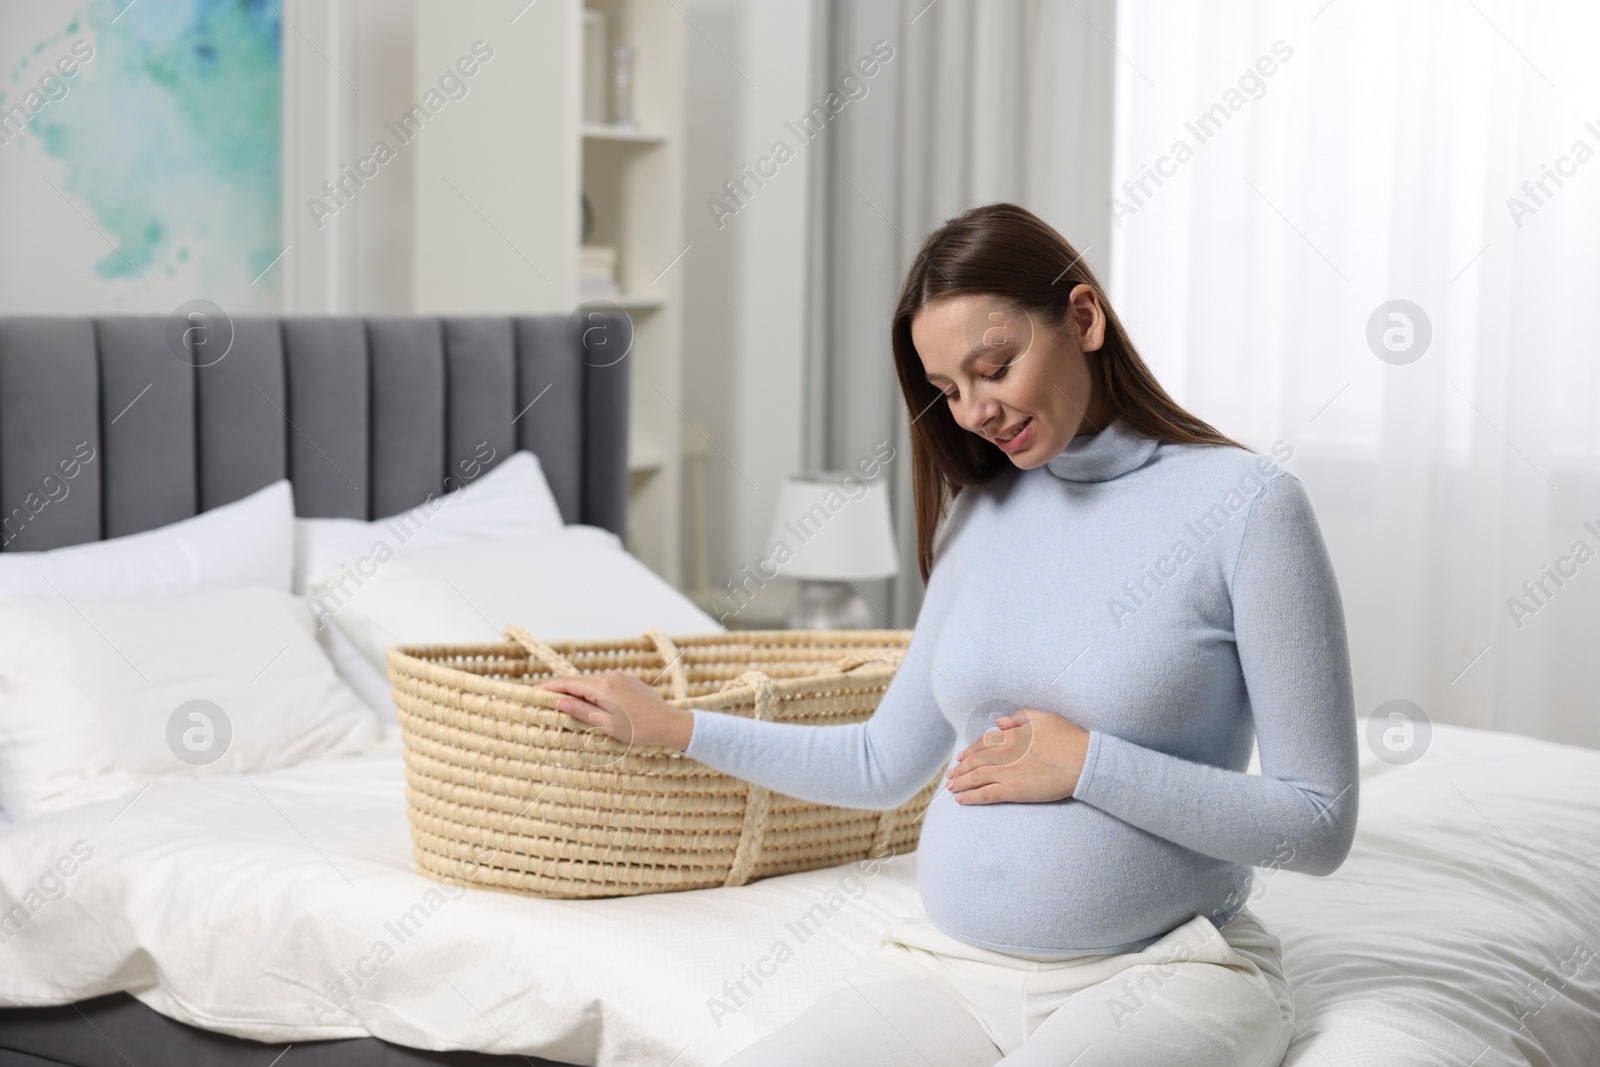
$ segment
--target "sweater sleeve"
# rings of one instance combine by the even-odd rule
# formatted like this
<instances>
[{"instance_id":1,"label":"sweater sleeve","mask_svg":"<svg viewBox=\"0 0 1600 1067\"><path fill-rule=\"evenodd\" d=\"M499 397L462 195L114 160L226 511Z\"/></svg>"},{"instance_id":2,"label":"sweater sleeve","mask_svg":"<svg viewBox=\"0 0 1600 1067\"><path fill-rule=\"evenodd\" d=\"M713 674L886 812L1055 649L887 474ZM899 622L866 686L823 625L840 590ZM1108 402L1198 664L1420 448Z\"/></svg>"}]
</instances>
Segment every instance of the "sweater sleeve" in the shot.
<instances>
[{"instance_id":1,"label":"sweater sleeve","mask_svg":"<svg viewBox=\"0 0 1600 1067\"><path fill-rule=\"evenodd\" d=\"M1084 767L1073 796L1137 827L1197 852L1232 862L1327 876L1341 865L1352 844L1358 809L1358 757L1352 681L1342 604L1332 566L1309 501L1299 480L1285 473L1254 499L1244 525L1230 582L1236 648L1257 735L1261 773L1254 775L1184 760L1099 731L1091 731Z\"/></svg>"},{"instance_id":2,"label":"sweater sleeve","mask_svg":"<svg viewBox=\"0 0 1600 1067\"><path fill-rule=\"evenodd\" d=\"M935 703L932 687L932 648L942 617L942 597L935 598L936 574L902 663L873 714L866 722L828 726L766 722L693 708L694 725L686 755L716 769L803 801L862 809L885 810L897 807L915 795L952 756L956 734Z\"/></svg>"}]
</instances>

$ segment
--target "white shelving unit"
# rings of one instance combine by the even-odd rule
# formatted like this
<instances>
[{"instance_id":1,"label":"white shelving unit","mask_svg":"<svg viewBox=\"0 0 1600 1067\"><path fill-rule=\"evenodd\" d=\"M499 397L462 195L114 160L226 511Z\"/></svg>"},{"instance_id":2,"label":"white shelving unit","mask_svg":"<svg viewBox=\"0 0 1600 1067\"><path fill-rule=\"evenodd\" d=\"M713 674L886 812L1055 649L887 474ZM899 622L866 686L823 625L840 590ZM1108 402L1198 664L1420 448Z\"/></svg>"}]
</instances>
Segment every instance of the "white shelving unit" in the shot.
<instances>
[{"instance_id":1,"label":"white shelving unit","mask_svg":"<svg viewBox=\"0 0 1600 1067\"><path fill-rule=\"evenodd\" d=\"M423 314L568 312L579 305L580 194L587 194L594 211L593 243L616 248L619 295L609 300L631 316L635 329L631 374L628 549L664 578L680 586L683 443L681 287L685 249L682 188L683 162L684 21L671 4L655 0L589 0L587 7L605 14L610 47L623 42L633 47L633 129L582 122L584 0L417 0L415 88L419 100L475 41L487 41L495 53L468 82L469 92L434 115L416 139L414 309Z\"/></svg>"},{"instance_id":2,"label":"white shelving unit","mask_svg":"<svg viewBox=\"0 0 1600 1067\"><path fill-rule=\"evenodd\" d=\"M669 138L663 133L638 129L629 129L597 124L583 124L581 133L585 139L596 141L610 141L649 144L664 144Z\"/></svg>"}]
</instances>

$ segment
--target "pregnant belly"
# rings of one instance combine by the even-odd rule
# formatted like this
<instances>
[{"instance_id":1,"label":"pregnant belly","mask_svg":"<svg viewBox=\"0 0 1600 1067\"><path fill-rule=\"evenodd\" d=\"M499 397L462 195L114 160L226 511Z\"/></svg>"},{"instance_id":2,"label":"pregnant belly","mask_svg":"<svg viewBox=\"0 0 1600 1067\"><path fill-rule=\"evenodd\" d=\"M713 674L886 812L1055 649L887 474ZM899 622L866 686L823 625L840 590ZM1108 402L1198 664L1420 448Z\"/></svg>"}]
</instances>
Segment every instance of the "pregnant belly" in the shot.
<instances>
[{"instance_id":1,"label":"pregnant belly","mask_svg":"<svg viewBox=\"0 0 1600 1067\"><path fill-rule=\"evenodd\" d=\"M1199 913L1209 915L1231 904L1236 865L1201 855L1146 832L1079 801L962 805L942 789L927 811L918 847L918 883L929 918L952 935L999 950L1051 953L1126 951L1130 945L1157 938Z\"/></svg>"}]
</instances>

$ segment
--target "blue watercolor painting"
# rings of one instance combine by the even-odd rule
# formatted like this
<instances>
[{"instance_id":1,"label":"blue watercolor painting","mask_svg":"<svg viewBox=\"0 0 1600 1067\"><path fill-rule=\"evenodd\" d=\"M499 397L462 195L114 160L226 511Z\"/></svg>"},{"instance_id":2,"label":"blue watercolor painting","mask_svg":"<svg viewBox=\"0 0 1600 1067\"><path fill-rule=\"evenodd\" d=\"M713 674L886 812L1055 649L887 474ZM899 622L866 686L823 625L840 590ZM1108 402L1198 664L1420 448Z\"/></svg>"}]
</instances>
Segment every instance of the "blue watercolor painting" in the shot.
<instances>
[{"instance_id":1,"label":"blue watercolor painting","mask_svg":"<svg viewBox=\"0 0 1600 1067\"><path fill-rule=\"evenodd\" d=\"M62 21L60 32L35 43L0 83L0 112L22 105L32 114L26 125L41 150L62 166L59 189L112 246L92 267L104 283L134 282L143 287L162 275L189 278L201 292L218 296L276 290L276 277L260 277L282 251L281 187L282 126L281 14L272 0L92 0ZM50 76L59 55L80 58L74 77Z\"/></svg>"}]
</instances>

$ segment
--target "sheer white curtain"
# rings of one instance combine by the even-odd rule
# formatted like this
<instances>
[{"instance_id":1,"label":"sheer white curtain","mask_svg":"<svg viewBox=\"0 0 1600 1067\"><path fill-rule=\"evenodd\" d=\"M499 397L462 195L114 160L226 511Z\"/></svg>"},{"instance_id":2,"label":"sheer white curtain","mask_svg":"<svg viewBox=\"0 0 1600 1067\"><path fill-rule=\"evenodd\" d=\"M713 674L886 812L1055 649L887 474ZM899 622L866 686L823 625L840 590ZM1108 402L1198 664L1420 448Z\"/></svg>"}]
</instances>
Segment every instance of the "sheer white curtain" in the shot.
<instances>
[{"instance_id":1,"label":"sheer white curtain","mask_svg":"<svg viewBox=\"0 0 1600 1067\"><path fill-rule=\"evenodd\" d=\"M878 41L890 43L896 52L865 98L841 111L814 150L807 410L806 460L814 466L848 467L886 438L908 456L906 421L889 351L890 324L902 280L926 234L965 208L1001 199L1024 204L1067 234L1099 270L1109 259L1110 243L1103 203L1109 177L1115 21L1114 0L817 0L817 98ZM871 582L862 589L897 626L913 625L923 589L916 571L908 462L889 466L902 571L889 588Z\"/></svg>"},{"instance_id":2,"label":"sheer white curtain","mask_svg":"<svg viewBox=\"0 0 1600 1067\"><path fill-rule=\"evenodd\" d=\"M1287 467L1307 484L1337 569L1351 634L1359 712L1407 699L1433 718L1600 746L1600 147L1600 5L1572 0L1521 4L1494 0L1231 0L1192 6L1153 0L1118 3L1111 299L1160 379L1188 408L1258 449L1281 439L1295 450Z\"/></svg>"}]
</instances>

